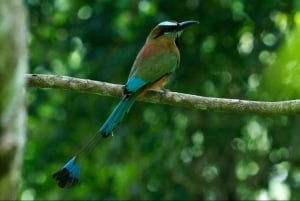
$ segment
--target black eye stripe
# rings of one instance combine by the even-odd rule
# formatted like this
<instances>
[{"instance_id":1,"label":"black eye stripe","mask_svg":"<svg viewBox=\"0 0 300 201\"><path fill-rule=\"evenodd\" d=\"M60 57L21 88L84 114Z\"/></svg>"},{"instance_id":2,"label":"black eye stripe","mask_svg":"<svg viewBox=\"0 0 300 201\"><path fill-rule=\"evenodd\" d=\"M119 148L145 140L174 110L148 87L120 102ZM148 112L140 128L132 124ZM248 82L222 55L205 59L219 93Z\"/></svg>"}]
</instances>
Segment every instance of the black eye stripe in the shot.
<instances>
[{"instance_id":1,"label":"black eye stripe","mask_svg":"<svg viewBox=\"0 0 300 201\"><path fill-rule=\"evenodd\" d=\"M177 30L177 29L179 25L175 26L173 26L163 25L159 27L161 28L160 31L154 38L157 38L165 33L173 32L173 31Z\"/></svg>"},{"instance_id":2,"label":"black eye stripe","mask_svg":"<svg viewBox=\"0 0 300 201\"><path fill-rule=\"evenodd\" d=\"M162 27L162 31L163 33L175 31L178 27L179 26L160 26Z\"/></svg>"}]
</instances>

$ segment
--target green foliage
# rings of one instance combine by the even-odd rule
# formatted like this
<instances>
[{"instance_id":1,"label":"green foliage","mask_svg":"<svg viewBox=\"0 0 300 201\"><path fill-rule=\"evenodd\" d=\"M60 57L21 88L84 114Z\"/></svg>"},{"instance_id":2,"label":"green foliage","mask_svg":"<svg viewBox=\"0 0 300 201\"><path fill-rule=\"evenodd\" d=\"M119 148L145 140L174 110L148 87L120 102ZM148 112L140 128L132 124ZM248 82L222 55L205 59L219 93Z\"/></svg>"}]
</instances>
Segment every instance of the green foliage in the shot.
<instances>
[{"instance_id":1,"label":"green foliage","mask_svg":"<svg viewBox=\"0 0 300 201\"><path fill-rule=\"evenodd\" d=\"M265 89L268 97L276 99L297 99L300 95L300 90L299 92L300 84L300 59L298 55L300 50L300 26L293 30L289 33L284 43L277 53L272 53L268 56L267 60L269 60L270 64L263 75L262 85ZM300 14L298 13L298 19Z\"/></svg>"},{"instance_id":2,"label":"green foliage","mask_svg":"<svg viewBox=\"0 0 300 201\"><path fill-rule=\"evenodd\" d=\"M298 134L300 119L295 116L263 116L194 111L187 109L137 102L121 124L115 131L113 137L102 140L94 150L90 152L82 162L82 172L79 186L69 190L60 190L50 176L58 169L93 135L119 100L110 98L52 89L28 89L28 138L25 156L22 187L20 193L20 199L138 199L146 200L221 199L300 199L299 187L300 183L299 149ZM281 1L277 0L259 1L225 0L203 1L194 0L174 1L139 1L121 0L117 1L99 0L84 1L58 0L26 0L30 15L30 73L58 74L117 83L125 83L136 54L143 44L148 33L158 22L170 19L180 21L192 19L201 21L199 25L191 27L182 34L181 43L181 61L180 68L168 86L173 91L207 96L263 100L295 98L299 97L298 62L294 72L288 72L290 62L298 61L299 37L294 27L299 26L299 1ZM284 83L284 79L289 79L289 84Z\"/></svg>"}]
</instances>

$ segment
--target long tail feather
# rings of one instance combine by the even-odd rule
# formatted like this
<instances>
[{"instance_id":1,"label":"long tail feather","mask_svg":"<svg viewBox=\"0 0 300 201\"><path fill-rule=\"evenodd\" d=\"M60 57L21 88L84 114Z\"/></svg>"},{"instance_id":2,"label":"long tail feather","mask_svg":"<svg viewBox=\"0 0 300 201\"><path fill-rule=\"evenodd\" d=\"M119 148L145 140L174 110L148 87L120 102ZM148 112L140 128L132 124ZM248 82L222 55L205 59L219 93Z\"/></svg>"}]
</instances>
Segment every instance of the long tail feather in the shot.
<instances>
[{"instance_id":1,"label":"long tail feather","mask_svg":"<svg viewBox=\"0 0 300 201\"><path fill-rule=\"evenodd\" d=\"M53 177L56 181L59 187L64 188L70 188L74 186L79 182L80 170L80 164L76 163L75 164L75 159L85 150L89 147L95 145L99 139L98 137L99 133L102 134L103 137L107 137L112 131L122 120L126 113L129 111L133 104L137 95L128 95L124 97L123 98L115 108L113 111L99 130L97 134L91 138L89 142L74 156L64 165L62 169L53 174Z\"/></svg>"},{"instance_id":2,"label":"long tail feather","mask_svg":"<svg viewBox=\"0 0 300 201\"><path fill-rule=\"evenodd\" d=\"M128 95L123 98L116 107L99 130L103 137L107 137L120 122L121 122L125 115L129 111L133 104L136 98L136 95Z\"/></svg>"},{"instance_id":3,"label":"long tail feather","mask_svg":"<svg viewBox=\"0 0 300 201\"><path fill-rule=\"evenodd\" d=\"M53 174L53 177L56 181L59 187L64 188L70 188L74 186L78 183L80 174L80 165L78 164L74 164L76 157L74 156L66 163L62 169Z\"/></svg>"}]
</instances>

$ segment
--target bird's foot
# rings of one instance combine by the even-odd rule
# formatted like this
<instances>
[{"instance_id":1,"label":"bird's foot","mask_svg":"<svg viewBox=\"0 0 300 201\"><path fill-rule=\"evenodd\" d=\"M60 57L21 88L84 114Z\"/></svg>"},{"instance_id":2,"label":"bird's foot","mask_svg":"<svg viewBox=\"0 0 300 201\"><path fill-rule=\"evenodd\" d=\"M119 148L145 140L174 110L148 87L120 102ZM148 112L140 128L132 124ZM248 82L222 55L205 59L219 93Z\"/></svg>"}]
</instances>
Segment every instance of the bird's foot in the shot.
<instances>
[{"instance_id":1,"label":"bird's foot","mask_svg":"<svg viewBox=\"0 0 300 201\"><path fill-rule=\"evenodd\" d=\"M161 100L164 96L166 96L167 93L171 91L170 90L165 88L162 88L158 90L156 89L151 89L151 90L159 93L160 97Z\"/></svg>"},{"instance_id":2,"label":"bird's foot","mask_svg":"<svg viewBox=\"0 0 300 201\"><path fill-rule=\"evenodd\" d=\"M167 93L171 91L171 90L164 88L160 88L162 89L152 89L148 90L151 91L156 92L161 94L162 96L167 94Z\"/></svg>"},{"instance_id":3,"label":"bird's foot","mask_svg":"<svg viewBox=\"0 0 300 201\"><path fill-rule=\"evenodd\" d=\"M162 91L162 95L166 95L167 93L171 91L170 89L162 88L161 91Z\"/></svg>"}]
</instances>

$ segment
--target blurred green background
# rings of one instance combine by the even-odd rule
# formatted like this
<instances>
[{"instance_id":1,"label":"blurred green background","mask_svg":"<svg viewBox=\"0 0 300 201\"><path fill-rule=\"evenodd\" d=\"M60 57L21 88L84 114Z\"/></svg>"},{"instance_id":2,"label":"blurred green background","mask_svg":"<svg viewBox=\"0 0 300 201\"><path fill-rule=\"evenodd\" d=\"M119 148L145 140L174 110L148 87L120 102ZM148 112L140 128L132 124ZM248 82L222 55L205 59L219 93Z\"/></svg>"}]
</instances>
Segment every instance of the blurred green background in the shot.
<instances>
[{"instance_id":1,"label":"blurred green background","mask_svg":"<svg viewBox=\"0 0 300 201\"><path fill-rule=\"evenodd\" d=\"M118 99L55 89L40 89L28 88L28 135L20 194L20 199L70 199L137 200L246 199L300 199L300 120L299 116L263 116L251 114L224 113L201 111L163 105L137 102L124 120L114 132L114 136L104 140L82 161L81 181L77 187L67 190L58 188L51 175L70 159L100 126L117 103ZM30 34L30 73L56 74L123 84L126 80L134 59L151 29L158 23L165 20L183 21L192 19L200 21L199 25L188 28L181 36L181 62L180 67L167 87L172 91L212 97L270 101L296 99L300 97L300 1L296 0L285 1L277 0L258 1L228 0L175 0L171 1L123 0L114 1L104 0L25 0L29 12Z\"/></svg>"}]
</instances>

